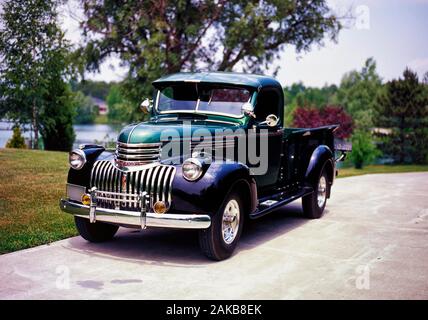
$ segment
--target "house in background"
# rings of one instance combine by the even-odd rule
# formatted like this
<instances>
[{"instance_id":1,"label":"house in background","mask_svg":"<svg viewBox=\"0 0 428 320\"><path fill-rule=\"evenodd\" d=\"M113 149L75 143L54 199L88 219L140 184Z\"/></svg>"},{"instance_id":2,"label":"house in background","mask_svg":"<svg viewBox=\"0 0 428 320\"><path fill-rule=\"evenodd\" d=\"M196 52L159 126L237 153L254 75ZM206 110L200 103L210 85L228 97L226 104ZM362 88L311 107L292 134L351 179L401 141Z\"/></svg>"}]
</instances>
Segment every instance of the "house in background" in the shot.
<instances>
[{"instance_id":1,"label":"house in background","mask_svg":"<svg viewBox=\"0 0 428 320\"><path fill-rule=\"evenodd\" d=\"M101 115L106 115L108 112L108 106L106 102L106 101L103 100L95 97L91 97L92 100L94 105L98 107L98 113Z\"/></svg>"}]
</instances>

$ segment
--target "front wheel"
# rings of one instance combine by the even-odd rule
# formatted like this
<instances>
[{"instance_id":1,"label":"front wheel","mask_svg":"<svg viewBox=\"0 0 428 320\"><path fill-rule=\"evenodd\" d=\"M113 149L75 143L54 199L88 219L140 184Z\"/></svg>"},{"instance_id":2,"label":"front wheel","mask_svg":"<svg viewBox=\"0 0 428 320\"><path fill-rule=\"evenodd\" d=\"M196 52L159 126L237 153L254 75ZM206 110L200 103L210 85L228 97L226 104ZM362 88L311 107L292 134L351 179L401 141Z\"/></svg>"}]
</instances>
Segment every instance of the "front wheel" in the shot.
<instances>
[{"instance_id":1,"label":"front wheel","mask_svg":"<svg viewBox=\"0 0 428 320\"><path fill-rule=\"evenodd\" d=\"M75 224L80 235L86 240L92 242L102 242L107 241L112 239L116 233L119 227L115 225L100 222L90 223L89 219L84 218L75 216Z\"/></svg>"},{"instance_id":2,"label":"front wheel","mask_svg":"<svg viewBox=\"0 0 428 320\"><path fill-rule=\"evenodd\" d=\"M219 261L229 258L235 249L242 232L244 216L242 201L240 195L234 192L229 195L217 214L212 217L211 225L208 229L200 230L199 233L199 241L202 252L211 259Z\"/></svg>"},{"instance_id":3,"label":"front wheel","mask_svg":"<svg viewBox=\"0 0 428 320\"><path fill-rule=\"evenodd\" d=\"M320 218L323 214L326 204L329 185L327 172L324 167L318 180L317 184L314 188L314 192L302 198L302 204L304 216L309 219L316 219Z\"/></svg>"}]
</instances>

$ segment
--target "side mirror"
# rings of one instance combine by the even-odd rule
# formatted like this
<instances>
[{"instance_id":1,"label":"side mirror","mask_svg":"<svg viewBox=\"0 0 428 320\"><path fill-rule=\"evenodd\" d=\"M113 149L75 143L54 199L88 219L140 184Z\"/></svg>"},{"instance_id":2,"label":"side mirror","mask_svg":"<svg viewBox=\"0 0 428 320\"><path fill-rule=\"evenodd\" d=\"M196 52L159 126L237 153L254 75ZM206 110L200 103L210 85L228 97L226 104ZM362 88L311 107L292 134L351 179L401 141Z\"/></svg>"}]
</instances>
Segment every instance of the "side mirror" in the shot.
<instances>
[{"instance_id":1,"label":"side mirror","mask_svg":"<svg viewBox=\"0 0 428 320\"><path fill-rule=\"evenodd\" d=\"M266 125L270 127L274 127L277 126L278 122L279 122L279 118L275 115L273 114L271 114L267 116L265 121L259 123L259 125Z\"/></svg>"},{"instance_id":2,"label":"side mirror","mask_svg":"<svg viewBox=\"0 0 428 320\"><path fill-rule=\"evenodd\" d=\"M141 103L140 108L144 114L149 114L151 112L153 105L151 100L147 98Z\"/></svg>"},{"instance_id":3,"label":"side mirror","mask_svg":"<svg viewBox=\"0 0 428 320\"><path fill-rule=\"evenodd\" d=\"M247 102L242 105L241 110L244 115L250 116L254 118L256 117L253 111L253 109L254 109L252 104L248 102Z\"/></svg>"}]
</instances>

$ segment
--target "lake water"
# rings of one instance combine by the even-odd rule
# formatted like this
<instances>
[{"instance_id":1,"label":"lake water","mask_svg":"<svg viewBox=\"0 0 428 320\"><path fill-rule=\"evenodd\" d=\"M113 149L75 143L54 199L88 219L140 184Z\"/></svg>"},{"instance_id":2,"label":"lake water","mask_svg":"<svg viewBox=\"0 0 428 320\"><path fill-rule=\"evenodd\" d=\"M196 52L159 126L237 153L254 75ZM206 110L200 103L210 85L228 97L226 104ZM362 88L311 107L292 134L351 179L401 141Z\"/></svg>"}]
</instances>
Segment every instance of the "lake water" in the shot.
<instances>
[{"instance_id":1,"label":"lake water","mask_svg":"<svg viewBox=\"0 0 428 320\"><path fill-rule=\"evenodd\" d=\"M118 126L99 124L92 124L88 125L74 125L76 137L74 144L74 148L76 148L81 144L85 144L102 143L110 141L116 141L118 135L122 127L123 126ZM0 121L0 148L4 148L7 142L13 135L12 129L13 123L4 122ZM26 138L30 138L30 131L25 131L22 135Z\"/></svg>"}]
</instances>

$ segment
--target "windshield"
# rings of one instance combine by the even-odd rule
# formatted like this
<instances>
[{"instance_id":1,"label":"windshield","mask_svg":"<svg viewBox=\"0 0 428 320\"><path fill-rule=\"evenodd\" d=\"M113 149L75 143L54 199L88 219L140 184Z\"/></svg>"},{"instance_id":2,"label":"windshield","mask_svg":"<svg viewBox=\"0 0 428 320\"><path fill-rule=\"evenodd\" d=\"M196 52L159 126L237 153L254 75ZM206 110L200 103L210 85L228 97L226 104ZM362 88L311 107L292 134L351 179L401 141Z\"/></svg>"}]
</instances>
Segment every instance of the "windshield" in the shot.
<instances>
[{"instance_id":1,"label":"windshield","mask_svg":"<svg viewBox=\"0 0 428 320\"><path fill-rule=\"evenodd\" d=\"M172 85L159 90L159 98L157 108L158 112L169 112L180 111L185 112L198 111L202 113L222 113L237 116L243 115L241 109L243 104L250 101L251 97L251 93L248 89L242 88L236 88L220 86L206 85L193 83L189 84Z\"/></svg>"}]
</instances>

